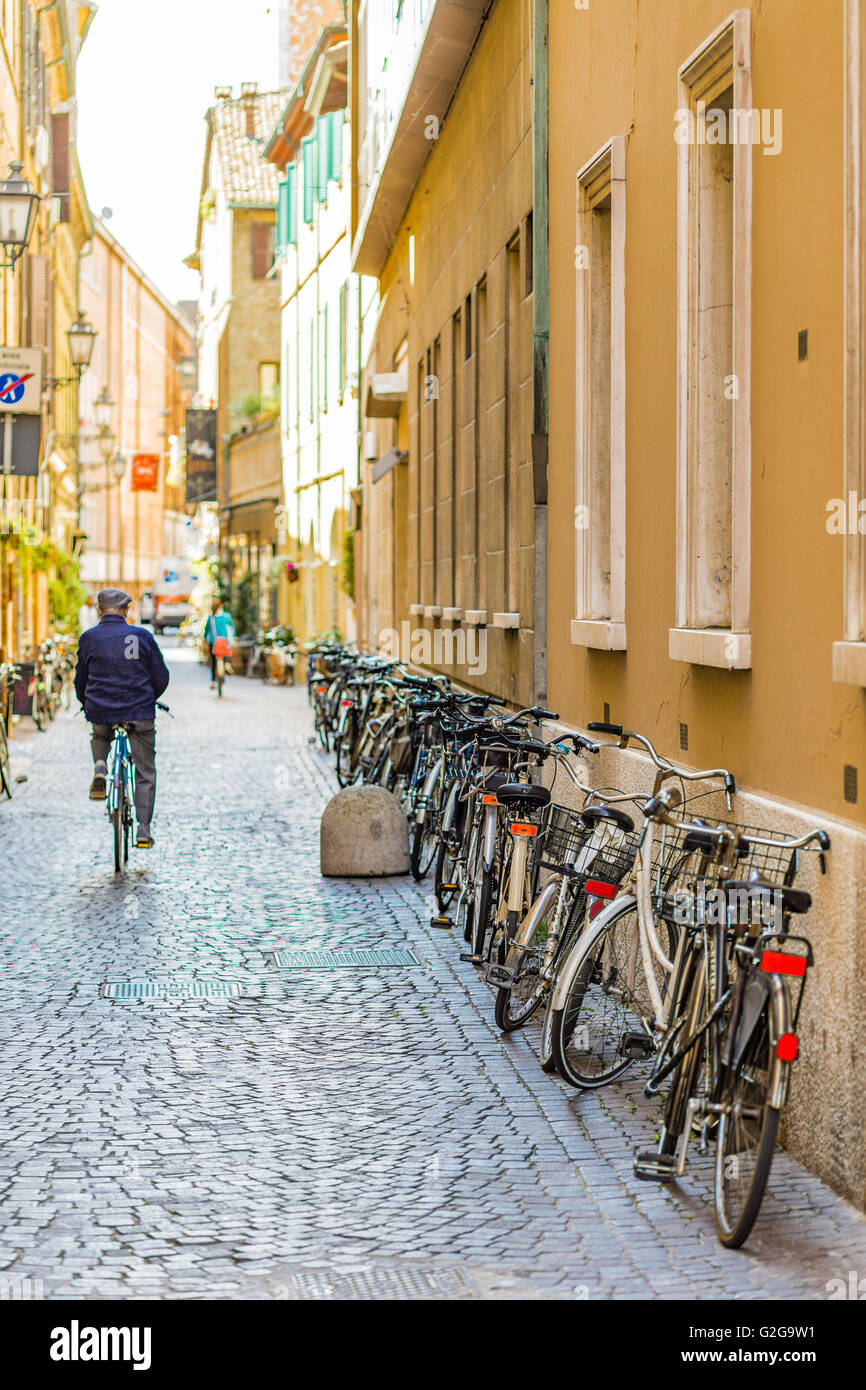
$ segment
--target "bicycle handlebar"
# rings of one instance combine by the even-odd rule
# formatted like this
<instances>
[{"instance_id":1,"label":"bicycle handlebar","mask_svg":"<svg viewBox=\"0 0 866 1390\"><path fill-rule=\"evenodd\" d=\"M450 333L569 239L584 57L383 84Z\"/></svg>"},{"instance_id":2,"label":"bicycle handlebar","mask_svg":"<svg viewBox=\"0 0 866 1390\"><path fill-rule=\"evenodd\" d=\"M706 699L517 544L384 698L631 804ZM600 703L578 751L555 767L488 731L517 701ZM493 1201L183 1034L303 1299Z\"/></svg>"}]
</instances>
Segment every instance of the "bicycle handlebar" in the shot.
<instances>
[{"instance_id":1,"label":"bicycle handlebar","mask_svg":"<svg viewBox=\"0 0 866 1390\"><path fill-rule=\"evenodd\" d=\"M626 748L629 742L633 740L645 748L652 762L660 771L672 774L688 781L695 781L716 778L723 779L728 809L731 809L732 798L736 791L736 784L734 776L729 770L720 768L700 770L688 770L662 757L647 736L606 721L590 721L586 727L593 732L609 733L616 737L620 748Z\"/></svg>"},{"instance_id":2,"label":"bicycle handlebar","mask_svg":"<svg viewBox=\"0 0 866 1390\"><path fill-rule=\"evenodd\" d=\"M720 847L726 843L732 844L745 842L749 845L778 846L791 849L804 848L812 842L817 842L822 854L830 851L831 841L827 832L818 828L801 837L792 839L776 839L735 830L726 825L679 819L671 814L672 809L680 803L681 798L676 789L671 788L660 796L650 798L645 804L644 813L646 819L684 831L712 837L718 840Z\"/></svg>"}]
</instances>

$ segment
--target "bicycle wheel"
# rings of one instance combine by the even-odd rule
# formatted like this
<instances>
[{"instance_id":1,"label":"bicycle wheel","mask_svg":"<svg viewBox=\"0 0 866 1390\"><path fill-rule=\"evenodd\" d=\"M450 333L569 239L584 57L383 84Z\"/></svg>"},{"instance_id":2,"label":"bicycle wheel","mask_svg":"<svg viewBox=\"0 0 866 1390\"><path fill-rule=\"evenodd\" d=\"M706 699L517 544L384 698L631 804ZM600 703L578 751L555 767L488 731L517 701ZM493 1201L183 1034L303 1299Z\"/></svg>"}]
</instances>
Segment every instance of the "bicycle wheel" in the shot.
<instances>
[{"instance_id":1,"label":"bicycle wheel","mask_svg":"<svg viewBox=\"0 0 866 1390\"><path fill-rule=\"evenodd\" d=\"M479 958L483 957L486 938L493 907L494 895L494 868L485 869L480 862L480 840L479 842L479 861L474 882L474 889L467 906L466 935L471 947L472 954Z\"/></svg>"},{"instance_id":2,"label":"bicycle wheel","mask_svg":"<svg viewBox=\"0 0 866 1390\"><path fill-rule=\"evenodd\" d=\"M734 1069L719 1124L716 1158L715 1189L716 1224L720 1241L728 1248L737 1248L745 1242L757 1217L767 1184L778 1132L779 1111L768 1104L768 1096L774 1053L769 1000L768 1000Z\"/></svg>"},{"instance_id":3,"label":"bicycle wheel","mask_svg":"<svg viewBox=\"0 0 866 1390\"><path fill-rule=\"evenodd\" d=\"M123 800L119 799L111 814L113 832L114 854L114 865L116 873L121 871L123 859Z\"/></svg>"},{"instance_id":4,"label":"bicycle wheel","mask_svg":"<svg viewBox=\"0 0 866 1390\"><path fill-rule=\"evenodd\" d=\"M124 864L128 863L131 832L132 828L132 808L127 800L124 808L123 823L123 860Z\"/></svg>"},{"instance_id":5,"label":"bicycle wheel","mask_svg":"<svg viewBox=\"0 0 866 1390\"><path fill-rule=\"evenodd\" d=\"M425 809L423 820L415 822L412 828L410 864L412 874L416 881L421 881L429 870L437 850L438 838L436 827L436 804L431 800Z\"/></svg>"},{"instance_id":6,"label":"bicycle wheel","mask_svg":"<svg viewBox=\"0 0 866 1390\"><path fill-rule=\"evenodd\" d=\"M354 714L350 712L341 733L335 737L336 763L336 774L338 782L341 787L347 787L354 778L354 769L352 756L357 738Z\"/></svg>"},{"instance_id":7,"label":"bicycle wheel","mask_svg":"<svg viewBox=\"0 0 866 1390\"><path fill-rule=\"evenodd\" d=\"M0 783L8 798L12 797L12 782L10 753L4 721L0 718Z\"/></svg>"},{"instance_id":8,"label":"bicycle wheel","mask_svg":"<svg viewBox=\"0 0 866 1390\"><path fill-rule=\"evenodd\" d=\"M462 822L465 814L464 808L458 804L454 817L454 821L449 831L440 838L436 861L435 880L435 889L436 899L440 912L445 912L452 902L457 890L456 877L463 834Z\"/></svg>"},{"instance_id":9,"label":"bicycle wheel","mask_svg":"<svg viewBox=\"0 0 866 1390\"><path fill-rule=\"evenodd\" d=\"M561 1006L553 1011L550 1021L552 1052L557 1072L571 1085L583 1089L598 1088L614 1080L632 1065L634 1057L625 1051L626 1036L636 1031L644 1032L643 1021L653 1013L640 953L638 917L634 900L628 897L600 932L588 931L577 947L569 967L570 982ZM660 922L657 926L661 947L671 957L673 929ZM659 985L663 988L662 969L656 966Z\"/></svg>"},{"instance_id":10,"label":"bicycle wheel","mask_svg":"<svg viewBox=\"0 0 866 1390\"><path fill-rule=\"evenodd\" d=\"M536 1011L544 996L544 985L541 975L541 968L549 934L548 918L544 918L537 926L526 950L522 953L519 968L509 986L503 986L498 989L495 1004L495 1020L498 1027L505 1032L513 1031L523 1026Z\"/></svg>"}]
</instances>

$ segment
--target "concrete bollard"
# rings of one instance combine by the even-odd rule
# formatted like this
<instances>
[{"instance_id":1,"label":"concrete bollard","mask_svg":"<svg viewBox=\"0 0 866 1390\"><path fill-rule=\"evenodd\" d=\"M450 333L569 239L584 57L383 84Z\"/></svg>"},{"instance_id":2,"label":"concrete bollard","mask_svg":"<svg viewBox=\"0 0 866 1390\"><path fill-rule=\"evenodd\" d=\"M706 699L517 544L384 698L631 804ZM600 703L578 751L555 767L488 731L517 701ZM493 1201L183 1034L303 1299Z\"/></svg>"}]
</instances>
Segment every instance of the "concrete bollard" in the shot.
<instances>
[{"instance_id":1,"label":"concrete bollard","mask_svg":"<svg viewBox=\"0 0 866 1390\"><path fill-rule=\"evenodd\" d=\"M405 874L409 872L410 864L407 818L398 798L384 788L375 786L353 786L341 790L328 803L322 816L320 835L320 870L324 877L373 877Z\"/></svg>"}]
</instances>

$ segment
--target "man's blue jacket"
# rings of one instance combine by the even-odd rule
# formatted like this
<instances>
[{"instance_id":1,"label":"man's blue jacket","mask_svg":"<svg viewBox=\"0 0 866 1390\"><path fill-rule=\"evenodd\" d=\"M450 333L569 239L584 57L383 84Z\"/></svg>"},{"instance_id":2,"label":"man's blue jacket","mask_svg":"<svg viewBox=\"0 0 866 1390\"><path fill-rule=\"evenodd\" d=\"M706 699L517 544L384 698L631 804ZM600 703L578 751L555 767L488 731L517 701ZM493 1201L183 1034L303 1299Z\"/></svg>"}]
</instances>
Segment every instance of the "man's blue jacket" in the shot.
<instances>
[{"instance_id":1,"label":"man's blue jacket","mask_svg":"<svg viewBox=\"0 0 866 1390\"><path fill-rule=\"evenodd\" d=\"M74 683L76 694L90 723L109 724L135 720L152 720L155 716L155 703L169 684L169 673L159 648L151 632L144 628L130 625L122 615L109 613L103 616L97 624L80 635L78 646L78 657Z\"/></svg>"}]
</instances>

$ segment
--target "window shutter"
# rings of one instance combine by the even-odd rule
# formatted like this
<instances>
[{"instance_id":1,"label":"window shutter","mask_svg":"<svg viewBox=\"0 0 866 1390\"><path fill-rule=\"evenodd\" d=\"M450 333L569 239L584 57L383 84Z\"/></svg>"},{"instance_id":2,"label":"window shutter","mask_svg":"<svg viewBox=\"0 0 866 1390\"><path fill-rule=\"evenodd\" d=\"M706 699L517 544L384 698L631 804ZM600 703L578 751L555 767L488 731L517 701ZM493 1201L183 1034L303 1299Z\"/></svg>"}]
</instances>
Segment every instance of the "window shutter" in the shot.
<instances>
[{"instance_id":1,"label":"window shutter","mask_svg":"<svg viewBox=\"0 0 866 1390\"><path fill-rule=\"evenodd\" d=\"M313 217L313 203L315 195L315 166L316 142L314 137L308 137L302 140L303 172L304 187L303 192L303 219L305 223L312 223Z\"/></svg>"},{"instance_id":2,"label":"window shutter","mask_svg":"<svg viewBox=\"0 0 866 1390\"><path fill-rule=\"evenodd\" d=\"M70 184L70 144L69 139L70 117L68 111L52 115L52 192L60 198L60 221L69 222Z\"/></svg>"},{"instance_id":3,"label":"window shutter","mask_svg":"<svg viewBox=\"0 0 866 1390\"><path fill-rule=\"evenodd\" d=\"M252 274L254 279L259 280L265 278L271 266L272 258L272 224L257 222L252 224L252 243L253 265Z\"/></svg>"},{"instance_id":4,"label":"window shutter","mask_svg":"<svg viewBox=\"0 0 866 1390\"><path fill-rule=\"evenodd\" d=\"M298 170L297 166L293 164L288 167L287 171L286 190L287 215L286 228L286 245L294 245L297 241L297 192Z\"/></svg>"},{"instance_id":5,"label":"window shutter","mask_svg":"<svg viewBox=\"0 0 866 1390\"><path fill-rule=\"evenodd\" d=\"M277 254L281 256L285 251L288 241L289 182L287 177L279 186L276 244Z\"/></svg>"},{"instance_id":6,"label":"window shutter","mask_svg":"<svg viewBox=\"0 0 866 1390\"><path fill-rule=\"evenodd\" d=\"M336 181L342 179L344 110L340 109L330 114L330 159L329 163L330 177Z\"/></svg>"},{"instance_id":7,"label":"window shutter","mask_svg":"<svg viewBox=\"0 0 866 1390\"><path fill-rule=\"evenodd\" d=\"M327 201L327 192L329 173L329 156L330 121L328 115L317 117L316 126L316 141L318 149L317 170L317 198L320 203Z\"/></svg>"}]
</instances>

